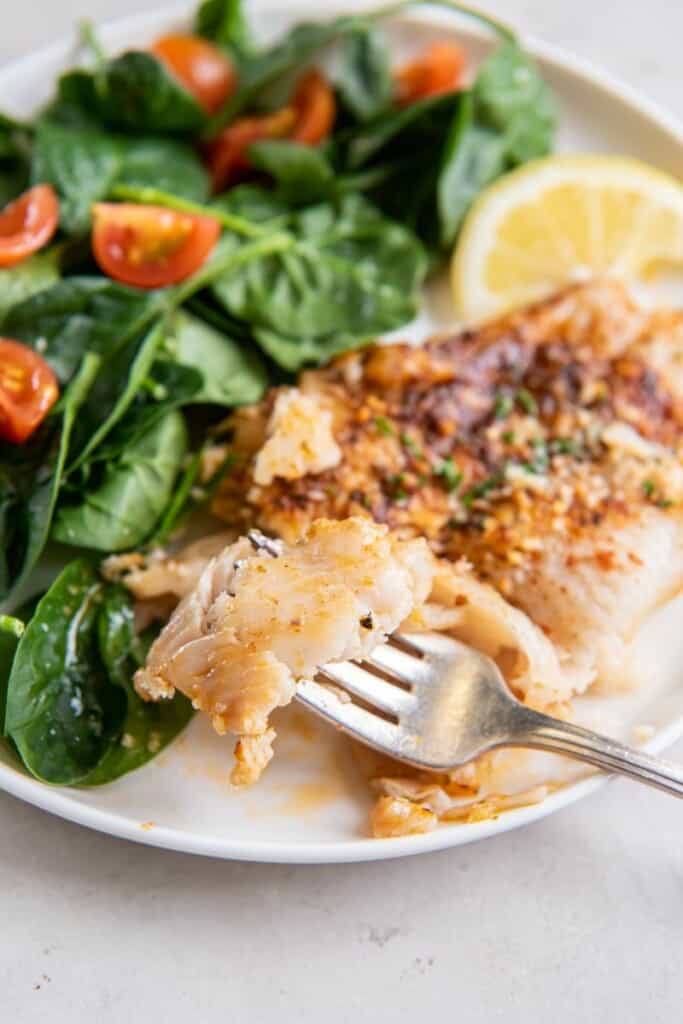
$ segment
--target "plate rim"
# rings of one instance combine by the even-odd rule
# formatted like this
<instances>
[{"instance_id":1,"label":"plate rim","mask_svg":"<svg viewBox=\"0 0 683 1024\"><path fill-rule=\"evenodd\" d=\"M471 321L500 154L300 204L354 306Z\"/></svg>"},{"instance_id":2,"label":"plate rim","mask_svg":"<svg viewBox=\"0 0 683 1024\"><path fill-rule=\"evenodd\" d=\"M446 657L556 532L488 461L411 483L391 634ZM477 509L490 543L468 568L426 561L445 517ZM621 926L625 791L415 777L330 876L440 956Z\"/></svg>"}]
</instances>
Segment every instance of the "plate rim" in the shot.
<instances>
[{"instance_id":1,"label":"plate rim","mask_svg":"<svg viewBox=\"0 0 683 1024\"><path fill-rule=\"evenodd\" d=\"M558 789L539 803L507 811L499 817L471 824L439 825L434 831L424 834L383 839L363 838L322 841L232 839L216 834L201 835L163 825L140 823L119 814L79 802L67 790L37 781L14 767L0 763L0 790L56 816L104 834L158 848L221 859L269 863L308 864L368 862L434 852L475 842L533 823L592 794L612 780L614 776L594 775ZM586 59L521 31L518 35L532 56L602 92L611 100L641 115L666 134L683 155L683 123L659 104L642 95L636 88ZM194 4L187 2L157 6L154 10L99 20L96 26L104 33L145 31L187 16ZM35 66L64 59L73 45L72 37L65 35L55 42L10 60L0 67L0 86ZM683 735L683 714L664 727L641 749L657 754ZM417 20L427 24L453 23L453 12L441 10L407 12L400 20ZM325 9L327 16L352 9L357 12L370 5L334 0ZM286 9L292 22L311 13L312 5L301 0ZM258 0L252 5L263 12L285 9ZM486 33L473 30L468 19L465 34L485 39Z\"/></svg>"}]
</instances>

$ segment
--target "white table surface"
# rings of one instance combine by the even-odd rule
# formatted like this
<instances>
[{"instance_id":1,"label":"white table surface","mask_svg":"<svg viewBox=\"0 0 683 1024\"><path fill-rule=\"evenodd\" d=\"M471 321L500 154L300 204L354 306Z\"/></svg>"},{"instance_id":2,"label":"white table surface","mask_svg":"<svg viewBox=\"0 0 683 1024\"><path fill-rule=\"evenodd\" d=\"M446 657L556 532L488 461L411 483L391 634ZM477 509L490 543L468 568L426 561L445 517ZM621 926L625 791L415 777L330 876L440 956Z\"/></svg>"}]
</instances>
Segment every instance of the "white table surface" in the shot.
<instances>
[{"instance_id":1,"label":"white table surface","mask_svg":"<svg viewBox=\"0 0 683 1024\"><path fill-rule=\"evenodd\" d=\"M610 1020L623 1024L655 1024L681 1021L683 929L683 812L672 799L624 782L614 782L587 801L531 827L480 844L419 858L365 865L298 868L215 862L138 846L92 833L0 794L0 1019L7 1024L162 1021L166 1024L222 1024L239 1019L249 1024L323 1024L434 1021L576 1024ZM683 118L683 6L670 0L496 0L495 10L525 31L562 45L605 66ZM159 6L151 0L4 0L0 61L56 38L83 12L96 19ZM683 742L670 753L683 760Z\"/></svg>"}]
</instances>

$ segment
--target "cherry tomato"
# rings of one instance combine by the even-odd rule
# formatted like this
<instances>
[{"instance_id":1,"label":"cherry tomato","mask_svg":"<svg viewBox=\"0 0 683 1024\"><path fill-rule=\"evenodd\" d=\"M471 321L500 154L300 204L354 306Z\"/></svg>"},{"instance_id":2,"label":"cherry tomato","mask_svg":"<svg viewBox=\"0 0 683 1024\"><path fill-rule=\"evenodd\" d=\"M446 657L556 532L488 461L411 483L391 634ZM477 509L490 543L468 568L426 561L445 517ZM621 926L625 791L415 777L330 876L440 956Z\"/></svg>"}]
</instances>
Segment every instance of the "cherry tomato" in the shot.
<instances>
[{"instance_id":1,"label":"cherry tomato","mask_svg":"<svg viewBox=\"0 0 683 1024\"><path fill-rule=\"evenodd\" d=\"M285 107L275 113L261 116L250 116L238 119L224 130L216 139L209 143L205 151L206 162L210 172L215 192L221 191L238 181L250 169L246 151L252 143L268 139L289 137L296 122L296 114L293 107Z\"/></svg>"},{"instance_id":2,"label":"cherry tomato","mask_svg":"<svg viewBox=\"0 0 683 1024\"><path fill-rule=\"evenodd\" d=\"M59 206L57 196L51 185L41 184L29 189L0 211L0 267L7 268L19 263L26 258L43 247L53 237L59 222Z\"/></svg>"},{"instance_id":3,"label":"cherry tomato","mask_svg":"<svg viewBox=\"0 0 683 1024\"><path fill-rule=\"evenodd\" d=\"M29 347L12 339L0 338L0 439L18 444L25 442L43 421L59 396L57 380L52 370L42 357Z\"/></svg>"},{"instance_id":4,"label":"cherry tomato","mask_svg":"<svg viewBox=\"0 0 683 1024\"><path fill-rule=\"evenodd\" d=\"M206 161L213 180L214 191L220 191L232 185L246 175L250 168L247 152L250 144L267 139L286 138L305 144L315 145L327 137L333 126L336 110L333 91L324 76L316 69L310 69L299 79L289 105L271 114L260 116L246 116L235 121L207 146L205 152Z\"/></svg>"},{"instance_id":5,"label":"cherry tomato","mask_svg":"<svg viewBox=\"0 0 683 1024\"><path fill-rule=\"evenodd\" d=\"M129 285L150 289L175 284L188 277L203 265L219 237L220 225L214 218L179 212L152 205L98 203L93 206L93 227L92 246L95 259L103 272L113 279Z\"/></svg>"},{"instance_id":6,"label":"cherry tomato","mask_svg":"<svg viewBox=\"0 0 683 1024\"><path fill-rule=\"evenodd\" d=\"M151 46L151 51L180 81L208 113L215 113L235 90L237 80L236 72L231 60L215 46L203 39L192 35L170 34L160 38Z\"/></svg>"},{"instance_id":7,"label":"cherry tomato","mask_svg":"<svg viewBox=\"0 0 683 1024\"><path fill-rule=\"evenodd\" d=\"M295 141L311 145L318 144L329 136L335 120L336 108L334 93L327 80L318 69L312 68L299 79L293 96L292 103L297 115L296 125L290 137Z\"/></svg>"},{"instance_id":8,"label":"cherry tomato","mask_svg":"<svg viewBox=\"0 0 683 1024\"><path fill-rule=\"evenodd\" d=\"M466 61L464 50L456 44L443 42L432 44L422 57L405 65L396 75L397 99L399 105L407 105L421 99L457 90L461 87Z\"/></svg>"}]
</instances>

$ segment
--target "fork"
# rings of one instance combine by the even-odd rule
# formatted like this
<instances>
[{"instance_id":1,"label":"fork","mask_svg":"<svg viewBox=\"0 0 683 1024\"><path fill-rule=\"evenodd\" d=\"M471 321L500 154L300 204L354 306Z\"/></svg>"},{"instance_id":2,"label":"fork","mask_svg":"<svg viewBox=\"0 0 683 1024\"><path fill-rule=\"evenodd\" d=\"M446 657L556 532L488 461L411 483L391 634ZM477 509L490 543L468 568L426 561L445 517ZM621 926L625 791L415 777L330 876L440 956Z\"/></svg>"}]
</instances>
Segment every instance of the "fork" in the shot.
<instances>
[{"instance_id":1,"label":"fork","mask_svg":"<svg viewBox=\"0 0 683 1024\"><path fill-rule=\"evenodd\" d=\"M449 772L491 750L508 746L540 749L583 761L608 772L621 774L683 798L683 767L651 756L572 723L559 720L525 706L511 694L494 660L446 635L433 633L394 633L378 646L360 663L352 661L330 663L320 667L315 679L305 679L298 682L295 697L307 708L357 740L397 760L426 771ZM252 529L247 536L254 548L276 556L280 554L279 543Z\"/></svg>"}]
</instances>

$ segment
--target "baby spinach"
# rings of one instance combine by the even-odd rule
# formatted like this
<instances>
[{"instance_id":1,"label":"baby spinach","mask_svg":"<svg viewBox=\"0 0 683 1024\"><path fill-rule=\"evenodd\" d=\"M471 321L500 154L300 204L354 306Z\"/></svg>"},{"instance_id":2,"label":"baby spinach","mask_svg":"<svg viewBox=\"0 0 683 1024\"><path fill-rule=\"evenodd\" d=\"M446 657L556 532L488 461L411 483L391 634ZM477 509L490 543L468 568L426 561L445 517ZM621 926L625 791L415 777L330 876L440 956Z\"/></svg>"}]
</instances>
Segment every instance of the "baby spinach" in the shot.
<instances>
[{"instance_id":1,"label":"baby spinach","mask_svg":"<svg viewBox=\"0 0 683 1024\"><path fill-rule=\"evenodd\" d=\"M117 458L105 464L101 481L89 487L76 503L60 504L57 510L52 531L53 539L74 546L113 552L132 548L141 543L152 531L173 493L173 486L188 448L187 433L184 420L179 412L171 411L135 442L123 450Z\"/></svg>"},{"instance_id":2,"label":"baby spinach","mask_svg":"<svg viewBox=\"0 0 683 1024\"><path fill-rule=\"evenodd\" d=\"M195 15L195 30L198 34L221 46L227 47L237 59L250 55L255 48L251 33L241 0L202 0Z\"/></svg>"},{"instance_id":3,"label":"baby spinach","mask_svg":"<svg viewBox=\"0 0 683 1024\"><path fill-rule=\"evenodd\" d=\"M14 657L7 690L5 732L13 741L25 765L34 776L46 782L70 785L80 782L99 762L120 730L126 711L125 692L111 684L99 650L98 625L103 586L93 566L85 560L77 560L66 567L39 603L20 641Z\"/></svg>"},{"instance_id":4,"label":"baby spinach","mask_svg":"<svg viewBox=\"0 0 683 1024\"><path fill-rule=\"evenodd\" d=\"M175 140L153 138L125 139L98 131L44 121L37 127L32 164L32 178L34 182L48 182L54 186L60 199L60 226L69 234L84 234L89 229L91 207L94 202L105 199L117 184L139 187L152 185L198 201L206 199L209 191L208 178L195 152L188 146Z\"/></svg>"},{"instance_id":5,"label":"baby spinach","mask_svg":"<svg viewBox=\"0 0 683 1024\"><path fill-rule=\"evenodd\" d=\"M133 674L144 661L146 652L140 638L135 635L133 602L130 593L120 586L108 586L104 590L100 604L97 626L99 653L111 685L124 693L126 702L126 711L117 733L98 762L90 772L79 780L79 785L92 786L106 784L148 762L177 736L193 715L191 703L180 693L171 700L154 703L143 702L133 688Z\"/></svg>"},{"instance_id":6,"label":"baby spinach","mask_svg":"<svg viewBox=\"0 0 683 1024\"><path fill-rule=\"evenodd\" d=\"M100 74L103 84L103 108L107 122L113 127L142 134L163 132L172 135L195 135L207 121L204 111L192 94L175 78L162 62L149 53L132 50L111 60Z\"/></svg>"},{"instance_id":7,"label":"baby spinach","mask_svg":"<svg viewBox=\"0 0 683 1024\"><path fill-rule=\"evenodd\" d=\"M286 140L266 140L252 145L249 149L249 158L253 167L266 173L273 178L276 185L276 194L284 203L299 206L308 204L330 196L335 191L335 175L332 167L321 150L310 146Z\"/></svg>"},{"instance_id":8,"label":"baby spinach","mask_svg":"<svg viewBox=\"0 0 683 1024\"><path fill-rule=\"evenodd\" d=\"M37 349L50 365L62 384L67 382L77 369L85 353L89 351L107 357L125 346L129 341L142 333L164 307L165 297L163 292L146 292L124 286L103 277L82 276L65 279L12 307L2 324L5 333Z\"/></svg>"},{"instance_id":9,"label":"baby spinach","mask_svg":"<svg viewBox=\"0 0 683 1024\"><path fill-rule=\"evenodd\" d=\"M180 309L174 316L171 322L167 342L167 349L177 363L193 368L203 376L202 388L192 396L192 403L211 403L229 408L238 405L248 404L260 400L267 386L267 375L263 362L255 351L243 348L227 336L196 317Z\"/></svg>"},{"instance_id":10,"label":"baby spinach","mask_svg":"<svg viewBox=\"0 0 683 1024\"><path fill-rule=\"evenodd\" d=\"M11 308L38 292L42 291L57 282L60 276L59 265L60 247L53 247L37 253L13 267L0 270L0 323Z\"/></svg>"},{"instance_id":11,"label":"baby spinach","mask_svg":"<svg viewBox=\"0 0 683 1024\"><path fill-rule=\"evenodd\" d=\"M319 204L294 213L288 222L289 248L252 260L215 281L212 290L231 315L248 321L258 341L263 330L271 341L268 351L271 356L278 348L271 343L274 336L299 339L302 364L316 348L317 339L322 343L320 355L323 359L332 339L348 347L359 339L399 326L415 316L417 291L427 267L422 248L410 231L386 219L368 202L358 195L348 195L333 203ZM227 234L220 243L224 254L240 244L238 236Z\"/></svg>"},{"instance_id":12,"label":"baby spinach","mask_svg":"<svg viewBox=\"0 0 683 1024\"><path fill-rule=\"evenodd\" d=\"M0 113L0 207L5 205L19 195L28 184L29 164L30 134L27 128L12 118Z\"/></svg>"},{"instance_id":13,"label":"baby spinach","mask_svg":"<svg viewBox=\"0 0 683 1024\"><path fill-rule=\"evenodd\" d=\"M365 122L378 117L387 112L392 104L394 89L387 44L384 34L372 26L359 26L349 32L342 44L340 66L335 82L346 108L357 120Z\"/></svg>"},{"instance_id":14,"label":"baby spinach","mask_svg":"<svg viewBox=\"0 0 683 1024\"><path fill-rule=\"evenodd\" d=\"M471 92L465 96L445 145L437 185L437 199L442 244L451 244L469 206L478 193L503 173L525 162L545 155L552 150L555 125L555 106L552 96L534 65L515 41L506 41L482 64Z\"/></svg>"}]
</instances>

